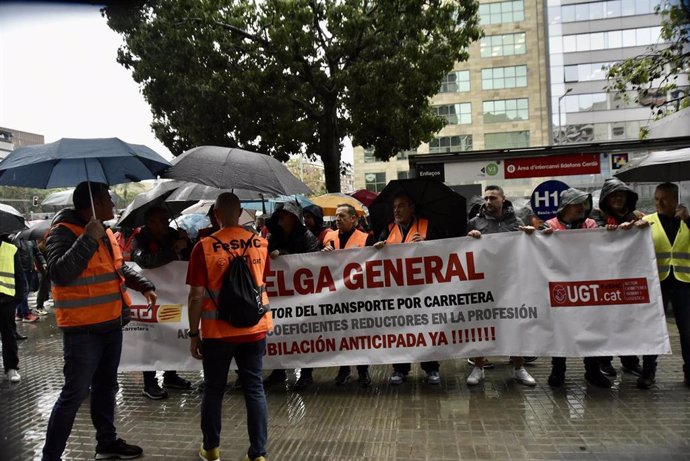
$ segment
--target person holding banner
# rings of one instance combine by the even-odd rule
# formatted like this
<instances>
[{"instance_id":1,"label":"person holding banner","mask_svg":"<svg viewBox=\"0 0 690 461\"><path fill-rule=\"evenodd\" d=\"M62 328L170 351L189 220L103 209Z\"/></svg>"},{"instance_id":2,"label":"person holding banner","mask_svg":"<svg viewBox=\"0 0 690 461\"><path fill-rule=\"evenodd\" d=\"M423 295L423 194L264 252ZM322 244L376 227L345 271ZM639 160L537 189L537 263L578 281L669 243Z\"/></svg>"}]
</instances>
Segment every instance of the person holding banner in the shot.
<instances>
[{"instance_id":1,"label":"person holding banner","mask_svg":"<svg viewBox=\"0 0 690 461\"><path fill-rule=\"evenodd\" d=\"M592 210L592 195L574 188L570 188L562 192L559 197L559 206L557 212L557 216L545 222L544 234L548 234L558 231L580 229L594 229L598 227L595 221L589 217ZM608 388L612 386L611 382L602 372L600 368L601 357L584 357L585 380L596 387ZM563 385L565 381L566 363L566 357L552 357L552 369L548 381L550 386L558 387Z\"/></svg>"},{"instance_id":2,"label":"person holding banner","mask_svg":"<svg viewBox=\"0 0 690 461\"><path fill-rule=\"evenodd\" d=\"M680 338L680 342L683 361L684 383L690 387L690 214L687 207L678 201L678 186L671 183L663 183L658 185L655 191L655 204L657 212L642 218L644 222L652 225L652 236L657 257L657 263L664 307L671 303ZM642 389L650 389L655 382L656 356L643 356L643 372L636 385Z\"/></svg>"},{"instance_id":3,"label":"person holding banner","mask_svg":"<svg viewBox=\"0 0 690 461\"><path fill-rule=\"evenodd\" d=\"M218 308L211 293L220 293L228 266L228 252L239 258L244 254L256 286L262 291L263 306L268 307L268 297L263 289L265 275L268 270L268 244L265 239L239 226L239 218L242 210L238 196L226 192L219 195L215 203L214 212L221 229L209 237L204 238L194 246L187 274L187 283L190 287L188 303L190 350L193 357L203 361L205 390L202 401L201 422L203 441L199 454L201 459L208 461L220 460L220 435L223 398L231 361L235 360L238 368L247 411L247 425L251 445L243 461L265 461L267 442L267 426L268 420L267 405L262 380L263 357L266 346L266 333L272 329L272 318L269 310L261 317L256 325L248 327L236 327L218 317Z\"/></svg>"},{"instance_id":4,"label":"person holding banner","mask_svg":"<svg viewBox=\"0 0 690 461\"><path fill-rule=\"evenodd\" d=\"M484 191L483 203L477 215L468 222L468 236L475 238L480 238L482 234L489 234L518 231L523 226L523 222L516 216L511 202L506 200L503 189L496 185L488 185ZM511 355L510 359L513 365L513 378L520 383L529 386L535 386L536 382L524 367L525 358ZM485 357L473 357L474 366L466 382L470 386L479 384L485 377L484 373Z\"/></svg>"},{"instance_id":5,"label":"person holding banner","mask_svg":"<svg viewBox=\"0 0 690 461\"><path fill-rule=\"evenodd\" d=\"M373 237L366 233L361 231L356 228L358 221L355 208L349 204L342 204L337 206L336 210L335 221L337 230L329 231L324 238L324 247L322 251L327 252L344 249L353 248L359 248L373 245ZM368 369L369 365L357 365L358 377L358 382L362 388L368 388L371 384L371 378ZM341 366L335 380L335 385L343 385L347 382L351 375L351 371L350 366Z\"/></svg>"},{"instance_id":6,"label":"person holding banner","mask_svg":"<svg viewBox=\"0 0 690 461\"><path fill-rule=\"evenodd\" d=\"M388 228L383 230L379 239L373 246L380 250L385 244L397 244L418 242L435 239L436 235L427 219L415 216L415 205L411 197L404 193L394 194L392 202L394 222L389 224ZM421 362L421 368L427 373L426 382L432 385L440 385L440 365L438 361ZM389 379L390 385L401 385L411 370L411 363L393 364L393 372Z\"/></svg>"},{"instance_id":7,"label":"person holding banner","mask_svg":"<svg viewBox=\"0 0 690 461\"><path fill-rule=\"evenodd\" d=\"M167 210L163 207L155 206L145 210L145 225L135 235L132 250L132 261L136 263L143 268L148 269L160 267L176 260L188 261L191 250L191 242L183 229L175 229L169 226L170 218ZM159 386L155 371L143 371L144 384L143 395L153 400L164 399L168 397L167 391ZM191 382L179 376L175 370L165 370L163 380L163 386L167 388L187 390L191 388Z\"/></svg>"},{"instance_id":8,"label":"person holding banner","mask_svg":"<svg viewBox=\"0 0 690 461\"><path fill-rule=\"evenodd\" d=\"M320 244L316 236L303 225L302 211L297 203L290 201L278 204L271 217L266 223L269 230L268 240L270 257L274 258L282 255L315 252L320 250ZM302 390L313 384L312 368L302 368L299 377L294 386L294 390ZM288 377L285 369L275 369L264 381L265 386L284 383Z\"/></svg>"},{"instance_id":9,"label":"person holding banner","mask_svg":"<svg viewBox=\"0 0 690 461\"><path fill-rule=\"evenodd\" d=\"M113 202L106 183L82 182L75 189L73 196L74 209L64 209L56 215L46 243L48 276L53 283L52 290L57 326L63 331L65 384L52 410L48 424L42 461L59 461L62 455L80 405L90 395L91 418L96 430L96 459L132 459L140 457L143 451L140 447L128 444L117 436L114 424L115 396L118 388L117 373L121 355L123 335L122 327L129 322L129 307L131 301L124 286L141 292L150 306L154 305L157 299L154 284L124 263L120 248L111 230L104 228L102 221L113 219Z\"/></svg>"}]
</instances>

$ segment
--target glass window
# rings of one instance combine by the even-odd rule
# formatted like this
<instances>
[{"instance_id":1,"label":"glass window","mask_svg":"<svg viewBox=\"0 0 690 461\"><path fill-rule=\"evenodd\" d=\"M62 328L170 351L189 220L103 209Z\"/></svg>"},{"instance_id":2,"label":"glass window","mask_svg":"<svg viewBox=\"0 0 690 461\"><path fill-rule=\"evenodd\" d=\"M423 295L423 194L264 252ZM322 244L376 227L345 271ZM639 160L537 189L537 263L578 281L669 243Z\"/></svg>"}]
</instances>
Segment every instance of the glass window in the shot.
<instances>
[{"instance_id":1,"label":"glass window","mask_svg":"<svg viewBox=\"0 0 690 461\"><path fill-rule=\"evenodd\" d=\"M439 93L458 92L465 92L470 90L470 78L469 71L455 71L446 75L441 85Z\"/></svg>"},{"instance_id":2,"label":"glass window","mask_svg":"<svg viewBox=\"0 0 690 461\"><path fill-rule=\"evenodd\" d=\"M480 24L484 25L493 24L502 24L514 22L519 22L524 20L524 0L520 0L516 1L510 1L487 3L479 5Z\"/></svg>"},{"instance_id":3,"label":"glass window","mask_svg":"<svg viewBox=\"0 0 690 461\"><path fill-rule=\"evenodd\" d=\"M409 172L407 171L398 171L397 174L397 179L408 179L409 177Z\"/></svg>"},{"instance_id":4,"label":"glass window","mask_svg":"<svg viewBox=\"0 0 690 461\"><path fill-rule=\"evenodd\" d=\"M641 45L647 45L652 43L651 28L641 28L635 30L635 42L638 46Z\"/></svg>"},{"instance_id":5,"label":"glass window","mask_svg":"<svg viewBox=\"0 0 690 461\"><path fill-rule=\"evenodd\" d=\"M565 35L567 36L563 36L563 52L573 52L577 51L576 42L576 36L574 35Z\"/></svg>"},{"instance_id":6,"label":"glass window","mask_svg":"<svg viewBox=\"0 0 690 461\"><path fill-rule=\"evenodd\" d=\"M612 1L608 1L604 4L606 4L606 17L608 18L621 17L621 0L614 0ZM631 0L626 0L629 1Z\"/></svg>"},{"instance_id":7,"label":"glass window","mask_svg":"<svg viewBox=\"0 0 690 461\"><path fill-rule=\"evenodd\" d=\"M451 124L455 125L460 124L471 124L471 103L459 103L459 104L436 106L436 114L446 120L446 124Z\"/></svg>"},{"instance_id":8,"label":"glass window","mask_svg":"<svg viewBox=\"0 0 690 461\"><path fill-rule=\"evenodd\" d=\"M489 57L506 56L522 54L526 52L525 40L526 41L525 33L518 33L514 34L497 35L484 37L480 42L480 57Z\"/></svg>"},{"instance_id":9,"label":"glass window","mask_svg":"<svg viewBox=\"0 0 690 461\"><path fill-rule=\"evenodd\" d=\"M512 99L506 100L484 101L483 103L483 115L485 123L506 122L528 120L528 99L525 98L521 99Z\"/></svg>"},{"instance_id":10,"label":"glass window","mask_svg":"<svg viewBox=\"0 0 690 461\"><path fill-rule=\"evenodd\" d=\"M430 153L460 152L472 150L472 135L461 135L457 136L441 137L432 139L429 144L429 149Z\"/></svg>"},{"instance_id":11,"label":"glass window","mask_svg":"<svg viewBox=\"0 0 690 461\"><path fill-rule=\"evenodd\" d=\"M623 30L622 33L622 43L629 44L635 44L636 42L636 30L634 29L629 29L627 30Z\"/></svg>"},{"instance_id":12,"label":"glass window","mask_svg":"<svg viewBox=\"0 0 690 461\"><path fill-rule=\"evenodd\" d=\"M486 90L523 87L527 86L527 67L525 64L520 66L501 67L486 69L482 69L482 89Z\"/></svg>"},{"instance_id":13,"label":"glass window","mask_svg":"<svg viewBox=\"0 0 690 461\"><path fill-rule=\"evenodd\" d=\"M589 35L591 35L590 44L591 50L598 50L605 49L605 39L604 34L603 32L599 32L597 33L593 33Z\"/></svg>"},{"instance_id":14,"label":"glass window","mask_svg":"<svg viewBox=\"0 0 690 461\"><path fill-rule=\"evenodd\" d=\"M597 20L602 19L606 17L606 9L605 2L597 2L593 3L590 3L589 12L589 20Z\"/></svg>"},{"instance_id":15,"label":"glass window","mask_svg":"<svg viewBox=\"0 0 690 461\"><path fill-rule=\"evenodd\" d=\"M578 66L576 65L568 65L570 66L565 66L564 71L564 81L567 82L576 82L581 80L578 74Z\"/></svg>"},{"instance_id":16,"label":"glass window","mask_svg":"<svg viewBox=\"0 0 690 461\"><path fill-rule=\"evenodd\" d=\"M612 31L606 32L606 48L610 49L613 48L622 48L622 31L618 30L619 31Z\"/></svg>"},{"instance_id":17,"label":"glass window","mask_svg":"<svg viewBox=\"0 0 690 461\"><path fill-rule=\"evenodd\" d=\"M376 192L381 192L386 185L386 175L384 171L379 173L365 173L365 189Z\"/></svg>"},{"instance_id":18,"label":"glass window","mask_svg":"<svg viewBox=\"0 0 690 461\"><path fill-rule=\"evenodd\" d=\"M576 49L579 51L589 50L591 49L590 44L590 34L578 34L576 37Z\"/></svg>"},{"instance_id":19,"label":"glass window","mask_svg":"<svg viewBox=\"0 0 690 461\"><path fill-rule=\"evenodd\" d=\"M576 10L575 16L575 20L577 21L581 21L588 20L589 18L589 6L588 2L583 4L579 4L575 5Z\"/></svg>"},{"instance_id":20,"label":"glass window","mask_svg":"<svg viewBox=\"0 0 690 461\"><path fill-rule=\"evenodd\" d=\"M562 18L562 22L570 22L575 21L575 6L573 5L566 5L568 6L563 6L561 9Z\"/></svg>"},{"instance_id":21,"label":"glass window","mask_svg":"<svg viewBox=\"0 0 690 461\"><path fill-rule=\"evenodd\" d=\"M375 158L374 153L374 149L372 148L365 148L364 151L364 162L367 163L377 162L378 160Z\"/></svg>"},{"instance_id":22,"label":"glass window","mask_svg":"<svg viewBox=\"0 0 690 461\"><path fill-rule=\"evenodd\" d=\"M635 1L633 0L622 1L622 16L630 16L635 14Z\"/></svg>"},{"instance_id":23,"label":"glass window","mask_svg":"<svg viewBox=\"0 0 690 461\"><path fill-rule=\"evenodd\" d=\"M515 132L489 133L484 135L485 149L492 149L515 148L529 147L529 143L530 135L529 131L519 131Z\"/></svg>"}]
</instances>

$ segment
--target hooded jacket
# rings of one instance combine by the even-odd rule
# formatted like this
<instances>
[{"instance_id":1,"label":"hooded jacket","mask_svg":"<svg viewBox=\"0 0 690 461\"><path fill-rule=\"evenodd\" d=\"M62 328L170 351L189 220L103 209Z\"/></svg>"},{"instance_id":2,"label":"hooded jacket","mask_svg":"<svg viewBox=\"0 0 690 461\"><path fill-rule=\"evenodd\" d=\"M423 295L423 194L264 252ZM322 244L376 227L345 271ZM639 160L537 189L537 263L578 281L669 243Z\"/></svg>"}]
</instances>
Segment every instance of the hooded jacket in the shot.
<instances>
[{"instance_id":1,"label":"hooded jacket","mask_svg":"<svg viewBox=\"0 0 690 461\"><path fill-rule=\"evenodd\" d=\"M309 229L317 238L322 245L325 236L331 229L324 226L323 211L321 207L317 205L310 205L305 207L304 208L303 213L308 213L315 217L315 228Z\"/></svg>"},{"instance_id":2,"label":"hooded jacket","mask_svg":"<svg viewBox=\"0 0 690 461\"><path fill-rule=\"evenodd\" d=\"M626 222L633 222L639 220L644 214L636 210L636 206L638 199L638 194L631 188L622 181L616 178L612 178L606 180L602 188L598 206L602 213L601 219L596 222L601 226L608 224L620 224ZM624 192L626 195L626 213L622 216L618 214L606 204L606 200L613 192Z\"/></svg>"},{"instance_id":3,"label":"hooded jacket","mask_svg":"<svg viewBox=\"0 0 690 461\"><path fill-rule=\"evenodd\" d=\"M557 210L557 217L551 219L546 221L546 225L557 230L570 229L597 228L596 222L589 217L592 211L592 198L591 194L585 192L574 188L570 188L560 193L559 206ZM578 204L584 204L584 217L577 221L570 223L565 223L562 219L564 211L568 205L576 205Z\"/></svg>"},{"instance_id":4,"label":"hooded jacket","mask_svg":"<svg viewBox=\"0 0 690 461\"><path fill-rule=\"evenodd\" d=\"M482 205L477 215L468 222L468 232L472 230L477 230L484 234L489 234L516 231L524 224L521 219L516 216L513 205L510 201L506 200L503 204L502 214L498 219L486 211L486 205Z\"/></svg>"},{"instance_id":5,"label":"hooded jacket","mask_svg":"<svg viewBox=\"0 0 690 461\"><path fill-rule=\"evenodd\" d=\"M269 249L269 254L275 250L279 250L281 255L288 254L296 254L319 251L319 240L306 227L303 223L301 207L293 202L284 202L277 205L270 219L266 221L266 225L269 231L268 237ZM285 235L284 231L278 224L281 211L287 212L297 217L297 223L291 234Z\"/></svg>"}]
</instances>

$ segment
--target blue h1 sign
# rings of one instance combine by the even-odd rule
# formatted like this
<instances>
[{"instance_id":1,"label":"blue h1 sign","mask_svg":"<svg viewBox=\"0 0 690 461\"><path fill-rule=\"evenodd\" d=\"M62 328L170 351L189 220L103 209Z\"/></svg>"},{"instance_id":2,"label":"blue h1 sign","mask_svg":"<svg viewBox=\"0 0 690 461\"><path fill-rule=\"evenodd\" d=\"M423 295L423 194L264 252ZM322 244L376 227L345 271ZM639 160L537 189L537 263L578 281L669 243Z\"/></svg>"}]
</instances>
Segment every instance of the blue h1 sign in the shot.
<instances>
[{"instance_id":1,"label":"blue h1 sign","mask_svg":"<svg viewBox=\"0 0 690 461\"><path fill-rule=\"evenodd\" d=\"M532 193L530 201L532 209L536 216L543 220L547 220L556 216L559 198L561 192L570 188L566 183L556 180L550 180L542 183L537 186Z\"/></svg>"}]
</instances>

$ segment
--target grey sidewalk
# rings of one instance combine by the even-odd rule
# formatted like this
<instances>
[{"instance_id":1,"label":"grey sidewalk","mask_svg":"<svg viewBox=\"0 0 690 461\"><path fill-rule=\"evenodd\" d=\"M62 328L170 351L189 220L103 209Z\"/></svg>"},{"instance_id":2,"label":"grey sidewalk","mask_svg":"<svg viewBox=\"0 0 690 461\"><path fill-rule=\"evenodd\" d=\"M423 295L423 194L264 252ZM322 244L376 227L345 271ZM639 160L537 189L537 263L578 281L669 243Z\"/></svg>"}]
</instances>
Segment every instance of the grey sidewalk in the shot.
<instances>
[{"instance_id":1,"label":"grey sidewalk","mask_svg":"<svg viewBox=\"0 0 690 461\"><path fill-rule=\"evenodd\" d=\"M268 394L269 412L269 461L429 460L690 460L690 389L683 384L680 355L661 357L656 388L642 392L635 387L636 376L619 374L611 391L591 388L584 381L582 360L570 358L566 386L554 390L546 384L551 362L544 357L527 366L539 384L531 389L513 382L505 358L494 359L497 368L487 371L485 384L469 389L464 382L469 371L464 360L441 362L442 386L430 387L421 382L424 374L416 365L407 382L395 388L388 385L389 366L372 366L373 387L362 391L353 380L341 388L332 383L338 369L318 369L314 371L315 385L302 393L272 388ZM0 382L0 461L39 459L48 417L62 385L61 335L51 315L34 324L19 324L19 329L30 337L20 343L21 383L12 385L7 381ZM119 436L144 448L145 459L196 460L200 441L199 416L201 396L197 391L170 391L170 399L152 402L141 394L143 385L141 373L120 374L117 415ZM248 446L242 391L232 389L225 397L221 457L225 461L241 460ZM86 401L79 413L63 460L93 460L95 441ZM669 322L673 350L679 350L676 326ZM202 380L198 373L182 373L197 384Z\"/></svg>"}]
</instances>

